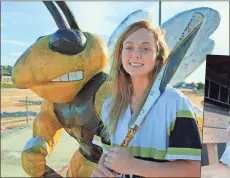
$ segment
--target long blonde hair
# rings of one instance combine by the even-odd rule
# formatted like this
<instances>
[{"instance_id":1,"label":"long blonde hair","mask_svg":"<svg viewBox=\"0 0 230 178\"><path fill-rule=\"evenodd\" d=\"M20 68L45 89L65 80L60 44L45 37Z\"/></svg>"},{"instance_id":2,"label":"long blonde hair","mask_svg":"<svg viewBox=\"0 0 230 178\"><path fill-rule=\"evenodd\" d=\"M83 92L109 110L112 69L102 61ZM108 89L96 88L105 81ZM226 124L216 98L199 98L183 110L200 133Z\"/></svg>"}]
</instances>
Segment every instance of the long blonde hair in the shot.
<instances>
[{"instance_id":1,"label":"long blonde hair","mask_svg":"<svg viewBox=\"0 0 230 178\"><path fill-rule=\"evenodd\" d=\"M132 90L131 80L130 76L124 69L122 65L121 54L123 47L123 43L126 38L133 33L141 28L144 28L149 31L153 33L156 42L157 50L157 55L156 60L159 60L158 71L160 70L162 66L165 62L168 56L168 48L165 41L164 36L164 31L159 28L153 28L151 24L145 21L141 21L133 24L127 28L123 34L118 40L116 44L115 49L112 56L112 64L110 73L107 82L112 83L112 100L110 104L110 108L108 117L109 121L106 130L109 135L114 134L115 130L116 130L118 121L121 115L123 115L127 108L131 98ZM153 79L155 79L158 73L153 71Z\"/></svg>"}]
</instances>

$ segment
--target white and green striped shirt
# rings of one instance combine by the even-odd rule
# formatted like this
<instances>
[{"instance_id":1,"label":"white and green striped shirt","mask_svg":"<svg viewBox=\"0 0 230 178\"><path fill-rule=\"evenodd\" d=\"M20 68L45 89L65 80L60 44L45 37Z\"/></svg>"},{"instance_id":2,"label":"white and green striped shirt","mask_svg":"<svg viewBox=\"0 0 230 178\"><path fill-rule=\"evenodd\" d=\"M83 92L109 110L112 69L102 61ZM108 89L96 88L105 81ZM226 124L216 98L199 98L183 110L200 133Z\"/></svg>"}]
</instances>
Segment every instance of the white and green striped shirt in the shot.
<instances>
[{"instance_id":1,"label":"white and green striped shirt","mask_svg":"<svg viewBox=\"0 0 230 178\"><path fill-rule=\"evenodd\" d=\"M179 160L201 160L201 138L194 112L194 108L190 100L181 92L173 87L167 86L164 92L148 113L144 121L131 141L128 148L134 157L141 159L160 162ZM127 134L129 129L128 124L131 118L131 110L129 105L123 116L119 118L117 129L114 135L110 137L110 142L105 142L101 135L101 129L107 125L109 120L108 121L109 108L111 100L111 96L104 101L101 118L101 126L99 127L97 132L94 136L93 143L102 147L105 154L107 153L109 146L120 146Z\"/></svg>"}]
</instances>

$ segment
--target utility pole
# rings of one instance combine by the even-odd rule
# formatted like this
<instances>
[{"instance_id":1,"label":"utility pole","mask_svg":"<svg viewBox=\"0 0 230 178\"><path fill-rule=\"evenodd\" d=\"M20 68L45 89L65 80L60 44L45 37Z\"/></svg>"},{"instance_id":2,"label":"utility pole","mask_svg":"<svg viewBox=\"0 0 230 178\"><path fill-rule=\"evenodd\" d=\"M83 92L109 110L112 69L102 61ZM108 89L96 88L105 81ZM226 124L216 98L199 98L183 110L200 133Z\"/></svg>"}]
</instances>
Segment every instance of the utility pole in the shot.
<instances>
[{"instance_id":1,"label":"utility pole","mask_svg":"<svg viewBox=\"0 0 230 178\"><path fill-rule=\"evenodd\" d=\"M161 1L159 1L159 26L161 26Z\"/></svg>"},{"instance_id":2,"label":"utility pole","mask_svg":"<svg viewBox=\"0 0 230 178\"><path fill-rule=\"evenodd\" d=\"M28 108L28 96L26 94L26 114L27 126L29 123L29 116L28 111L29 113Z\"/></svg>"}]
</instances>

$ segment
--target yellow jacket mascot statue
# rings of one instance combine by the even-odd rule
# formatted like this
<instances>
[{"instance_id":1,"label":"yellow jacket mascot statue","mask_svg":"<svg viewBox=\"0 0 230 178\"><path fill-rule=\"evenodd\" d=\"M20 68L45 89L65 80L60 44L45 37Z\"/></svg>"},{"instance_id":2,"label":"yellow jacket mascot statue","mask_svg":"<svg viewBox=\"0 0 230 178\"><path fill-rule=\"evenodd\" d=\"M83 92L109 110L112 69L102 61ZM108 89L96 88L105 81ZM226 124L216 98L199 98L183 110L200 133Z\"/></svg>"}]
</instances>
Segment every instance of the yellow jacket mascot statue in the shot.
<instances>
[{"instance_id":1,"label":"yellow jacket mascot statue","mask_svg":"<svg viewBox=\"0 0 230 178\"><path fill-rule=\"evenodd\" d=\"M22 153L22 165L27 174L33 177L39 177L53 173L51 169L45 163L46 156L50 154L53 150L62 133L63 127L66 132L77 140L80 146L73 158L70 164L75 166L69 168L69 176L74 177L81 176L88 177L95 166L101 154L100 148L92 144L93 132L99 119L94 107L95 94L100 86L106 80L106 74L102 72L108 63L107 47L103 40L91 33L82 32L72 17L70 24L71 29L67 27L65 22L57 10L53 2L44 2L54 17L59 28L54 34L46 36L40 38L31 46L24 53L15 64L13 72L13 82L17 88L29 88L41 97L45 99L41 107L41 111L34 121L33 126L33 136L26 145ZM59 2L60 7L65 8L65 3ZM71 18L71 14L66 12L68 17Z\"/></svg>"},{"instance_id":2,"label":"yellow jacket mascot statue","mask_svg":"<svg viewBox=\"0 0 230 178\"><path fill-rule=\"evenodd\" d=\"M110 63L109 59L117 39L128 26L138 21L153 21L148 13L144 11L137 11L131 14L119 25L110 38L108 45L96 35L92 33L82 31L78 26L68 6L62 1L55 2L63 12L69 24L68 26L55 5L52 1L45 1L44 3L52 15L59 29L53 34L41 37L24 52L19 58L15 64L12 75L14 84L17 88L30 89L44 99L39 115L33 120L33 137L26 144L22 152L22 167L30 177L35 177L58 176L53 169L46 165L46 157L51 154L62 133L63 129L79 143L79 147L73 156L68 166L67 175L61 176L74 177L89 177L96 166L102 153L102 149L92 143L93 137L100 119L101 107L105 99L104 90L108 89L106 83L107 74L104 72ZM182 81L198 67L205 59L205 55L213 49L214 45L213 41L208 38L218 26L219 17L217 12L211 9L199 8L176 16L161 26L166 32L166 40L170 49L175 48L179 36L186 27L194 12L202 12L206 18L206 22L200 28L199 38L194 40L191 46L185 50L194 48L179 60L182 61L177 71L178 63L173 72L174 76L171 81L165 82L174 85ZM179 22L181 25L181 29L176 28L176 31L170 32ZM208 26L213 19L217 21L212 26ZM211 19L208 18L211 13L213 15ZM191 66L186 69L187 64Z\"/></svg>"}]
</instances>

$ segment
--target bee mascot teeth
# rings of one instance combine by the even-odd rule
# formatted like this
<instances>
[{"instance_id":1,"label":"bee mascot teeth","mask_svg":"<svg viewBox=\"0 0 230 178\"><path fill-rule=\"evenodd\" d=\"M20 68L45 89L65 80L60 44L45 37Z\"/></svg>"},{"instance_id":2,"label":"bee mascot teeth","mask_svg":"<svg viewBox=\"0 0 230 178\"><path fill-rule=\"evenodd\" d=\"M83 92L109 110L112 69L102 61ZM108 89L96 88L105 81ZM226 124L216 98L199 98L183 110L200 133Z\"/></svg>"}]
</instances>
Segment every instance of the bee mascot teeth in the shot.
<instances>
[{"instance_id":1,"label":"bee mascot teeth","mask_svg":"<svg viewBox=\"0 0 230 178\"><path fill-rule=\"evenodd\" d=\"M55 171L46 164L46 157L51 154L62 133L63 129L79 143L79 147L73 156L66 168L58 173L63 176L72 177L90 177L93 170L96 167L102 153L102 149L92 143L94 132L99 122L103 102L108 95L111 87L110 83L106 81L107 75L104 71L109 67L109 60L116 41L126 27L137 21L151 21L149 14L143 11L137 11L126 18L114 32L111 37L108 44L109 52L107 54L107 45L97 36L88 32L84 32L80 29L67 5L62 1L55 2L63 12L68 22L69 28L54 3L51 1L43 1L53 17L59 29L53 34L41 37L24 52L15 63L12 76L13 83L17 88L26 89L30 89L39 96L44 99L39 115L34 119L33 126L33 136L26 144L22 152L22 167L30 177L45 177L51 175L59 176ZM200 49L204 52L197 60L196 66L192 66L187 72L190 73L196 69L197 65L203 63L205 54L212 50L212 46L204 45L207 51ZM210 36L217 26L211 27L205 24L203 28L209 28L210 34L200 35L208 41L205 35ZM183 68L181 66L179 77L180 82L186 78L187 73L181 72ZM172 24L166 22L166 35L169 28L168 34L170 33ZM206 17L214 17L207 13L217 13L206 9L202 10L207 12ZM189 60L192 55L188 55L184 63L189 64ZM199 50L201 47L195 44ZM219 15L214 20L219 19ZM176 81L174 78L171 82ZM191 18L188 15L187 19ZM180 18L180 16L174 18ZM178 23L175 19L175 23Z\"/></svg>"}]
</instances>

